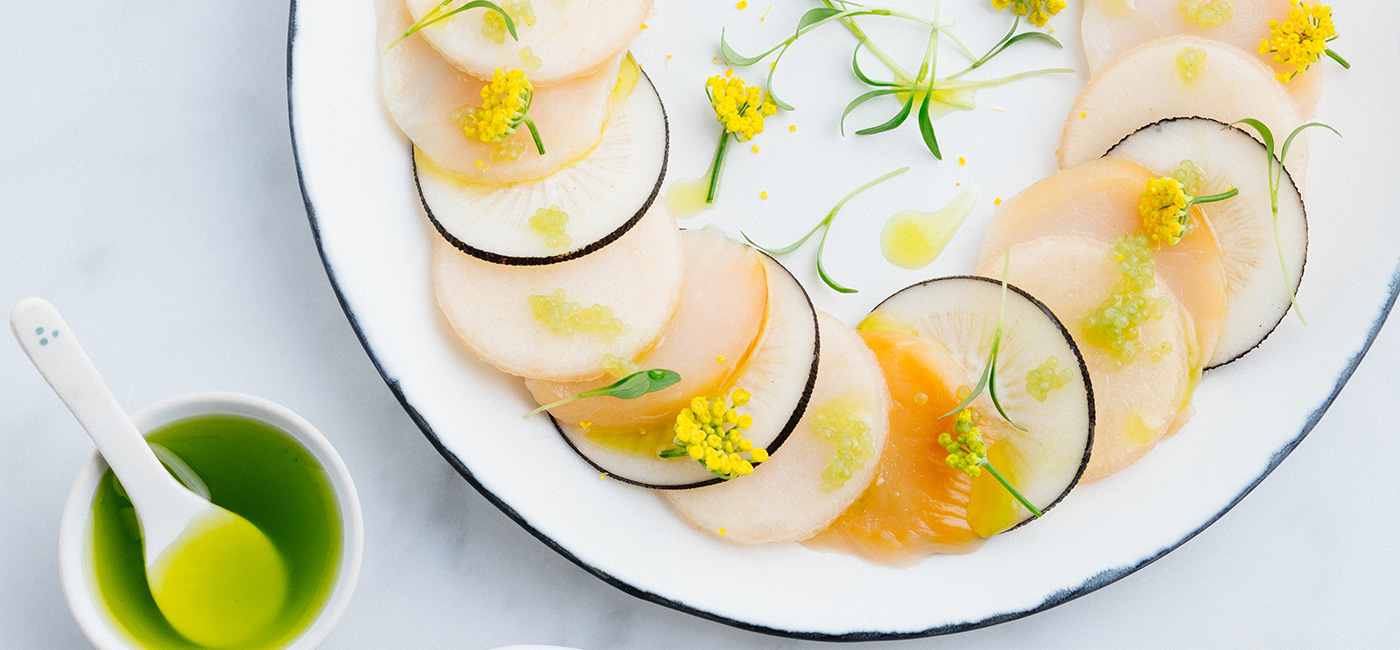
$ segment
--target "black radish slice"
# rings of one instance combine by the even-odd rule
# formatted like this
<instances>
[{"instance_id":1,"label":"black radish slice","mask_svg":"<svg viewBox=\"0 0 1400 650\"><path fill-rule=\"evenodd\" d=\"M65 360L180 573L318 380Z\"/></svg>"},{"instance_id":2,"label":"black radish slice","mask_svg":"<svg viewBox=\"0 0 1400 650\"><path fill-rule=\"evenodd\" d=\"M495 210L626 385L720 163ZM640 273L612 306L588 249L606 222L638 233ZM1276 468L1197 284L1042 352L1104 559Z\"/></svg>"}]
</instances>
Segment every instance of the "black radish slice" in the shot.
<instances>
[{"instance_id":1,"label":"black radish slice","mask_svg":"<svg viewBox=\"0 0 1400 650\"><path fill-rule=\"evenodd\" d=\"M1136 162L1161 175L1174 175L1179 169L1201 181L1195 195L1209 195L1237 188L1240 194L1232 199L1199 206L1212 224L1220 244L1226 279L1226 314L1221 339L1206 368L1214 368L1234 361L1257 347L1277 327L1291 307L1290 293L1298 290L1306 261L1308 234L1305 207L1301 195L1286 171L1281 179L1278 200L1277 242L1267 173L1267 149L1247 132L1204 117L1162 120L1141 129L1121 141L1106 155ZM1286 284L1280 262L1280 243L1288 275Z\"/></svg>"},{"instance_id":2,"label":"black radish slice","mask_svg":"<svg viewBox=\"0 0 1400 650\"><path fill-rule=\"evenodd\" d=\"M768 311L760 338L734 385L725 392L726 396L736 387L752 394L748 404L738 411L753 416L754 423L745 436L755 445L775 455L797 426L807 408L818 373L819 341L816 312L801 284L781 264L764 255L768 287ZM555 421L567 442L592 466L612 478L643 487L662 489L689 489L720 482L699 463L689 458L661 459L654 449L641 449L635 444L619 444L615 437L598 438L578 423ZM656 445L665 446L673 434L668 426L659 430L639 431L638 436L656 436Z\"/></svg>"},{"instance_id":3,"label":"black radish slice","mask_svg":"<svg viewBox=\"0 0 1400 650\"><path fill-rule=\"evenodd\" d=\"M1199 116L1229 122L1247 118L1258 118L1277 133L1287 134L1305 122L1296 105L1258 55L1211 39L1188 36L1169 36L1146 43L1126 52L1097 71L1077 97L1067 117L1057 155L1061 170L1103 156L1114 144L1140 128L1166 118ZM1305 168L1308 154L1304 135L1299 137L1285 162L1296 172ZM1198 70L1182 65L1182 56L1197 57L1203 61Z\"/></svg>"},{"instance_id":4,"label":"black radish slice","mask_svg":"<svg viewBox=\"0 0 1400 650\"><path fill-rule=\"evenodd\" d=\"M450 63L421 36L407 39L385 52L385 48L412 24L402 0L376 0L379 16L380 87L386 110L405 135L439 168L456 177L479 183L505 183L542 178L584 155L599 142L613 98L631 89L626 81L636 76L635 63L615 60L595 72L549 88L535 88L529 112L546 146L546 154L538 153L528 128L522 127L506 138L505 143L483 142L465 136L460 125L463 109L482 105L481 91L493 71L479 77L464 74Z\"/></svg>"},{"instance_id":5,"label":"black radish slice","mask_svg":"<svg viewBox=\"0 0 1400 650\"><path fill-rule=\"evenodd\" d=\"M485 9L472 9L430 26L408 40L425 38L459 69L476 77L489 77L495 69L522 68L533 62L532 78L541 86L555 85L595 70L622 52L645 27L643 21L652 13L652 0L514 0L498 2L516 19L516 40L503 31L504 22L486 14ZM421 20L441 4L441 0L407 0L406 5L414 20ZM446 9L462 6L455 3Z\"/></svg>"},{"instance_id":6,"label":"black radish slice","mask_svg":"<svg viewBox=\"0 0 1400 650\"><path fill-rule=\"evenodd\" d=\"M1193 323L1162 278L1142 295L1164 305L1161 319L1148 319L1136 328L1141 349L1132 360L1120 365L1106 348L1085 342L1084 317L1099 308L1121 278L1113 241L1078 235L1058 235L1039 238L1011 246L1007 280L1032 295L1053 312L1077 346L1092 383L1094 410L1093 451L1080 480L1091 483L1127 466L1148 452L1170 429L1186 407L1198 362ZM1006 371L1006 380L1021 396L1019 406L1008 406L1008 413L1019 420L1017 408L1036 406L1026 395L1027 365L1045 362L1045 355L1024 348L1016 355L1026 357L1018 369ZM987 260L977 271L984 276L1001 276L1004 260ZM1023 424L1035 431L1037 425L1028 417ZM1040 424L1041 428L1056 426L1048 420ZM1015 335L1003 346L1015 346Z\"/></svg>"},{"instance_id":7,"label":"black radish slice","mask_svg":"<svg viewBox=\"0 0 1400 650\"><path fill-rule=\"evenodd\" d=\"M532 267L512 267L489 263L464 254L440 238L433 237L433 282L438 304L457 336L483 360L508 374L559 381L581 380L604 374L609 357L631 359L653 346L668 326L677 309L684 275L676 220L663 205L658 205L616 244L599 253L565 263Z\"/></svg>"},{"instance_id":8,"label":"black radish slice","mask_svg":"<svg viewBox=\"0 0 1400 650\"><path fill-rule=\"evenodd\" d=\"M879 363L857 332L833 317L819 311L818 320L823 346L818 376L807 412L782 448L750 475L698 489L666 492L667 498L680 515L696 528L733 544L753 544L801 541L825 529L860 496L873 479L889 428L890 398ZM844 459L836 440L847 440ZM841 469L831 467L834 461L850 475L841 475Z\"/></svg>"},{"instance_id":9,"label":"black radish slice","mask_svg":"<svg viewBox=\"0 0 1400 650\"><path fill-rule=\"evenodd\" d=\"M1001 420L985 391L974 403L985 423L981 428L1006 436L1016 488L1042 512L1056 504L1076 485L1090 462L1090 450L1095 438L1097 377L1091 377L1080 349L1066 326L1051 309L1018 286L1008 285L996 373L997 398L1010 417L1029 431L1020 431ZM896 293L876 307L861 327L902 331L946 350L957 377L941 377L948 386L975 387L987 364L1002 305L1002 282L977 276L956 276L925 281ZM1028 385L1029 374L1043 368L1051 358L1062 385L1042 393L1038 384L1034 395ZM1015 525L1034 517L1029 511L1017 504Z\"/></svg>"},{"instance_id":10,"label":"black radish slice","mask_svg":"<svg viewBox=\"0 0 1400 650\"><path fill-rule=\"evenodd\" d=\"M415 174L420 197L430 220L446 240L469 255L494 263L512 265L548 265L584 256L611 244L634 226L655 200L666 171L669 148L668 124L661 101L649 79L642 73L630 95L609 118L603 129L602 140L587 154L543 178L508 184L479 184L461 180L433 165L420 151L415 151ZM537 218L547 216L553 208L564 216L557 234L567 235L567 240L556 240Z\"/></svg>"}]
</instances>

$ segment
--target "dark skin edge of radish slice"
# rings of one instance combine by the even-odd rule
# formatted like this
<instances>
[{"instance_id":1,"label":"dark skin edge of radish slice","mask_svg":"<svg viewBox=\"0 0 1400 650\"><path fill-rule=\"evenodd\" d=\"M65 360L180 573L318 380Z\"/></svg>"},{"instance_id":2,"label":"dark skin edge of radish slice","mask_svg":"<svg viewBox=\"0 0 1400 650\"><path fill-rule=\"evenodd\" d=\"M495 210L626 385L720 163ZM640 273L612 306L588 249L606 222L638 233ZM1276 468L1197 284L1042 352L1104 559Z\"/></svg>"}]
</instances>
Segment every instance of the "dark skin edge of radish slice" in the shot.
<instances>
[{"instance_id":1,"label":"dark skin edge of radish slice","mask_svg":"<svg viewBox=\"0 0 1400 650\"><path fill-rule=\"evenodd\" d=\"M801 289L808 308L811 313L814 336L812 359L806 382L798 403L781 431L765 449L771 455L775 454L793 432L805 413L816 383L820 350L820 331L817 321L817 314L810 297L797 279L778 261L765 253L758 251L786 273L791 280ZM715 477L694 483L675 485L659 485L645 483L614 474L607 469L597 464L586 454L575 445L556 420L550 415L551 422L566 444L589 465L609 478L631 485L644 488L660 490L675 490L692 489L717 484L725 480Z\"/></svg>"},{"instance_id":2,"label":"dark skin edge of radish slice","mask_svg":"<svg viewBox=\"0 0 1400 650\"><path fill-rule=\"evenodd\" d=\"M413 177L416 190L425 213L437 232L447 241L464 253L487 262L511 266L540 266L570 261L597 251L614 242L633 228L645 215L658 196L667 172L669 160L669 121L664 104L648 76L639 69L641 76L651 88L661 109L665 131L663 156L658 177L647 198L634 215L611 233L578 249L557 255L541 257L527 257L503 255L471 246L452 235L436 218L423 195L412 145L410 144Z\"/></svg>"},{"instance_id":3,"label":"dark skin edge of radish slice","mask_svg":"<svg viewBox=\"0 0 1400 650\"><path fill-rule=\"evenodd\" d=\"M1092 452L1096 420L1094 394L1090 373L1079 349L1068 330L1053 312L1043 303L1027 292L1009 283L1005 285L1009 291L1025 299L1047 316L1060 332L1073 353L1086 388L1088 415L1088 431L1084 453L1077 471L1072 479L1059 496L1050 503L1042 507L1038 506L1043 514L1058 504L1076 487L1087 467ZM974 275L957 275L930 279L911 285L892 294L871 310L872 314L887 302L903 292L937 282L952 280L969 280L985 282L994 285L999 289L1002 285L1002 280ZM1002 534L1019 528L1038 518L1032 516L997 534Z\"/></svg>"},{"instance_id":4,"label":"dark skin edge of radish slice","mask_svg":"<svg viewBox=\"0 0 1400 650\"><path fill-rule=\"evenodd\" d=\"M1171 122L1193 120L1203 120L1220 125L1221 129L1238 131L1254 139L1256 139L1246 131L1211 118L1195 116L1166 118L1141 127L1124 137L1104 154L1105 157L1111 155L1113 151L1133 136L1148 129L1164 125ZM1203 371L1213 370L1237 361L1260 347L1285 319L1292 309L1291 305L1282 311L1278 318L1258 340L1249 348L1231 358L1203 368ZM1302 207L1305 243L1308 231L1307 206L1291 175L1280 162L1280 167L1288 185L1299 198L1299 203ZM1300 287L1307 265L1307 248L1305 244L1302 262L1297 271L1297 276L1293 283L1292 290L1296 293ZM1283 191L1284 183L1280 182L1280 191ZM1263 144L1259 142L1261 149ZM1273 159L1278 160L1276 155Z\"/></svg>"}]
</instances>

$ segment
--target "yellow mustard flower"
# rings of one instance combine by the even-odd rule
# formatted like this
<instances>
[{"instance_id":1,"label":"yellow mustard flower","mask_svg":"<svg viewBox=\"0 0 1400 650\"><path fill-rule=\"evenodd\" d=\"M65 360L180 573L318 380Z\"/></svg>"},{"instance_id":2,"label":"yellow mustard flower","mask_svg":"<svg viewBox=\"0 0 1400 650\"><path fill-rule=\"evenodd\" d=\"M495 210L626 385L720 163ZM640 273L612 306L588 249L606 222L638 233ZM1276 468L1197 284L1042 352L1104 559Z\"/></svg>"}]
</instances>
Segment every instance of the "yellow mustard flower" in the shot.
<instances>
[{"instance_id":1,"label":"yellow mustard flower","mask_svg":"<svg viewBox=\"0 0 1400 650\"><path fill-rule=\"evenodd\" d=\"M753 416L739 413L738 409L747 404L752 395L747 391L739 389L732 392L727 403L723 396L711 400L698 395L677 415L674 426L673 446L661 452L663 458L689 457L701 464L716 477L726 480L753 473L755 464L769 460L766 450L756 447L743 433L753 426Z\"/></svg>"},{"instance_id":2,"label":"yellow mustard flower","mask_svg":"<svg viewBox=\"0 0 1400 650\"><path fill-rule=\"evenodd\" d=\"M1276 75L1278 80L1283 83L1290 81L1293 77L1304 72L1324 54L1334 59L1346 69L1351 65L1328 47L1327 43L1337 38L1330 7L1322 4L1309 5L1298 0L1290 0L1291 7L1285 20L1272 19L1267 22L1272 35L1262 40L1258 50L1262 54L1273 54L1273 61L1292 68Z\"/></svg>"},{"instance_id":3,"label":"yellow mustard flower","mask_svg":"<svg viewBox=\"0 0 1400 650\"><path fill-rule=\"evenodd\" d=\"M1139 209L1144 234L1159 247L1178 243L1185 234L1189 221L1189 209L1193 205L1218 201L1234 197L1239 191L1233 188L1221 194L1202 197L1191 197L1177 178L1169 176L1149 180L1142 194Z\"/></svg>"},{"instance_id":4,"label":"yellow mustard flower","mask_svg":"<svg viewBox=\"0 0 1400 650\"><path fill-rule=\"evenodd\" d=\"M977 412L972 407L959 410L953 429L958 434L955 438L950 432L939 435L938 442L949 454L945 459L946 465L975 479L980 476L984 468L1019 502L1031 513L1037 517L1043 516L1043 512L1032 504L1002 476L987 458L987 448L977 423L980 419Z\"/></svg>"},{"instance_id":5,"label":"yellow mustard flower","mask_svg":"<svg viewBox=\"0 0 1400 650\"><path fill-rule=\"evenodd\" d=\"M777 107L759 86L747 86L742 78L733 76L732 71L726 71L725 75L710 77L706 83L706 90L716 114L716 120L723 124L726 132L732 134L737 141L744 142L763 132L765 118L776 113Z\"/></svg>"},{"instance_id":6,"label":"yellow mustard flower","mask_svg":"<svg viewBox=\"0 0 1400 650\"><path fill-rule=\"evenodd\" d=\"M533 121L528 117L534 89L525 72L517 69L506 72L496 69L491 80L483 86L480 92L482 103L479 107L470 105L460 107L451 114L450 120L460 128L467 139L485 142L502 142L524 125L528 127L540 154L544 154L545 150Z\"/></svg>"},{"instance_id":7,"label":"yellow mustard flower","mask_svg":"<svg viewBox=\"0 0 1400 650\"><path fill-rule=\"evenodd\" d=\"M776 114L777 108L770 95L757 86L749 86L730 69L721 76L710 77L706 82L706 91L718 121L724 126L711 166L706 203L714 203L724 158L730 139L745 143L764 131L765 117Z\"/></svg>"},{"instance_id":8,"label":"yellow mustard flower","mask_svg":"<svg viewBox=\"0 0 1400 650\"><path fill-rule=\"evenodd\" d=\"M1034 26L1045 27L1050 17L1057 14L1066 7L1066 0L991 0L992 6L998 11L1011 7L1016 16L1025 16Z\"/></svg>"}]
</instances>

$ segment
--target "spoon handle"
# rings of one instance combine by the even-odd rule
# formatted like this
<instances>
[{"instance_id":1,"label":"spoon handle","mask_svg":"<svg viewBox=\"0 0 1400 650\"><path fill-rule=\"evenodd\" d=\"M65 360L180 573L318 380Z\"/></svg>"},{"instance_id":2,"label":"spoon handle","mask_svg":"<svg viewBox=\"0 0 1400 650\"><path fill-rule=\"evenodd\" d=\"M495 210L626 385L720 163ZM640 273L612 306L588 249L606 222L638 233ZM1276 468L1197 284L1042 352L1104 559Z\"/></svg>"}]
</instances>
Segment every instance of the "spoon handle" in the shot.
<instances>
[{"instance_id":1,"label":"spoon handle","mask_svg":"<svg viewBox=\"0 0 1400 650\"><path fill-rule=\"evenodd\" d=\"M87 432L122 483L138 512L164 509L172 486L181 487L170 476L110 391L62 317L53 305L41 298L29 298L18 303L11 312L10 320L13 333L32 363Z\"/></svg>"}]
</instances>

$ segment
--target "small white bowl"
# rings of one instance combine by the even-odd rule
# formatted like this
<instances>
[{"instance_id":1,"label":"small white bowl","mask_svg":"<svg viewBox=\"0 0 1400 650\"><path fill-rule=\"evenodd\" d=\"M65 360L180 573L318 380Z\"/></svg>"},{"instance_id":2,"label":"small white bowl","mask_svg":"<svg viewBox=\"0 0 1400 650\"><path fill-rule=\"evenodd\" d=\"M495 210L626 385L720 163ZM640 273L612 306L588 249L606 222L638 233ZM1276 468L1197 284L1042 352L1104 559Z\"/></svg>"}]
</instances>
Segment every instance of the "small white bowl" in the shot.
<instances>
[{"instance_id":1,"label":"small white bowl","mask_svg":"<svg viewBox=\"0 0 1400 650\"><path fill-rule=\"evenodd\" d=\"M348 471L340 457L321 433L301 417L280 405L258 397L228 392L208 392L178 396L147 407L132 416L135 426L145 434L172 423L205 415L234 415L264 422L296 439L308 450L326 472L338 507L342 525L341 557L337 574L320 611L299 634L282 647L287 650L309 650L322 644L345 610L358 579L363 553L363 522L358 496ZM92 544L92 501L100 480L109 467L100 455L96 451L81 471L68 497L60 526L59 555L61 581L68 604L79 626L97 650L140 650L143 646L119 625L103 603L96 584Z\"/></svg>"}]
</instances>

